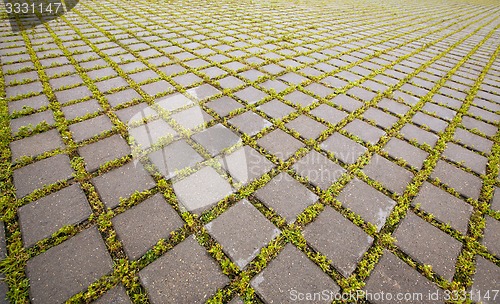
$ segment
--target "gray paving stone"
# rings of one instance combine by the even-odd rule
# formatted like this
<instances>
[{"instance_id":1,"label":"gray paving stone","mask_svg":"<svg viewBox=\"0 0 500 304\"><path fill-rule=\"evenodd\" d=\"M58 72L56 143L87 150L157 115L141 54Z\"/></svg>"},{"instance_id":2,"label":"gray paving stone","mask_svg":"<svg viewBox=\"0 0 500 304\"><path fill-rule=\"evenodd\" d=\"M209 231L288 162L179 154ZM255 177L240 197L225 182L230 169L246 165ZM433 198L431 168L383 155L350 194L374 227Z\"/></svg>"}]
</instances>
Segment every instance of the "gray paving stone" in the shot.
<instances>
[{"instance_id":1,"label":"gray paving stone","mask_svg":"<svg viewBox=\"0 0 500 304\"><path fill-rule=\"evenodd\" d=\"M498 295L495 290L497 290L500 283L500 268L493 263L480 256L476 256L476 268L473 280L473 284L470 292L471 298L474 301L485 304L492 304L498 302Z\"/></svg>"},{"instance_id":2,"label":"gray paving stone","mask_svg":"<svg viewBox=\"0 0 500 304\"><path fill-rule=\"evenodd\" d=\"M258 102L268 96L267 94L253 87L248 87L235 93L234 95L239 98L245 102L249 104L253 104Z\"/></svg>"},{"instance_id":3,"label":"gray paving stone","mask_svg":"<svg viewBox=\"0 0 500 304\"><path fill-rule=\"evenodd\" d=\"M326 190L346 172L341 166L333 162L323 155L316 151L313 150L296 163L294 164L293 169L300 175L307 178L313 185L319 187L323 190Z\"/></svg>"},{"instance_id":4,"label":"gray paving stone","mask_svg":"<svg viewBox=\"0 0 500 304\"><path fill-rule=\"evenodd\" d=\"M438 136L430 132L426 131L425 131L414 125L410 124L406 124L403 128L401 128L400 132L406 139L410 141L414 140L419 144L427 144L432 147L434 147L437 142L438 138Z\"/></svg>"},{"instance_id":5,"label":"gray paving stone","mask_svg":"<svg viewBox=\"0 0 500 304\"><path fill-rule=\"evenodd\" d=\"M211 167L205 167L194 173L180 181L174 183L173 188L179 200L181 207L184 208L193 213L198 214L212 207L226 196L232 193L232 186L224 179Z\"/></svg>"},{"instance_id":6,"label":"gray paving stone","mask_svg":"<svg viewBox=\"0 0 500 304\"><path fill-rule=\"evenodd\" d=\"M98 102L94 99L93 99L86 101L61 108L62 112L63 112L66 119L68 120L72 120L76 118L84 116L88 114L93 114L97 112L102 111L102 109Z\"/></svg>"},{"instance_id":7,"label":"gray paving stone","mask_svg":"<svg viewBox=\"0 0 500 304\"><path fill-rule=\"evenodd\" d=\"M11 141L10 146L13 160L20 158L21 156L25 156L34 157L42 154L45 152L53 150L59 148L63 149L65 146L58 131L54 129L12 142Z\"/></svg>"},{"instance_id":8,"label":"gray paving stone","mask_svg":"<svg viewBox=\"0 0 500 304\"><path fill-rule=\"evenodd\" d=\"M431 265L433 270L438 274L450 282L455 274L455 264L462 247L461 243L411 212L408 212L393 235L396 240L396 245L402 250L413 258L421 263Z\"/></svg>"},{"instance_id":9,"label":"gray paving stone","mask_svg":"<svg viewBox=\"0 0 500 304\"><path fill-rule=\"evenodd\" d=\"M461 128L457 128L454 135L454 139L466 146L473 149L489 154L491 151L493 144L493 142L485 138L470 132Z\"/></svg>"},{"instance_id":10,"label":"gray paving stone","mask_svg":"<svg viewBox=\"0 0 500 304\"><path fill-rule=\"evenodd\" d=\"M486 123L470 117L466 116L464 116L462 120L462 125L464 126L468 129L476 129L483 133L484 134L491 137L495 136L495 135L498 130L498 128L493 125Z\"/></svg>"},{"instance_id":11,"label":"gray paving stone","mask_svg":"<svg viewBox=\"0 0 500 304\"><path fill-rule=\"evenodd\" d=\"M378 103L378 107L379 107L397 115L403 115L407 113L409 109L409 107L408 106L390 99L384 98Z\"/></svg>"},{"instance_id":12,"label":"gray paving stone","mask_svg":"<svg viewBox=\"0 0 500 304\"><path fill-rule=\"evenodd\" d=\"M346 277L350 276L356 267L361 258L373 241L373 238L369 236L360 228L355 225L332 208L327 206L323 212L318 216L314 222L305 227L303 235L315 250L324 254L332 261L334 266Z\"/></svg>"},{"instance_id":13,"label":"gray paving stone","mask_svg":"<svg viewBox=\"0 0 500 304\"><path fill-rule=\"evenodd\" d=\"M29 93L34 93L41 92L43 89L42 84L40 81L36 81L30 83L17 85L15 86L9 86L5 87L5 95L7 99L14 98L21 95Z\"/></svg>"},{"instance_id":14,"label":"gray paving stone","mask_svg":"<svg viewBox=\"0 0 500 304\"><path fill-rule=\"evenodd\" d=\"M161 239L167 239L170 232L181 227L184 223L180 217L170 205L165 200L161 194L157 194L152 197L137 205L112 219L113 225L128 257L135 261L143 255Z\"/></svg>"},{"instance_id":15,"label":"gray paving stone","mask_svg":"<svg viewBox=\"0 0 500 304\"><path fill-rule=\"evenodd\" d=\"M7 255L6 234L5 233L5 225L3 221L0 221L0 259L4 259Z\"/></svg>"},{"instance_id":16,"label":"gray paving stone","mask_svg":"<svg viewBox=\"0 0 500 304\"><path fill-rule=\"evenodd\" d=\"M106 292L105 294L98 299L91 303L98 304L132 304L132 302L128 296L124 287L120 284Z\"/></svg>"},{"instance_id":17,"label":"gray paving stone","mask_svg":"<svg viewBox=\"0 0 500 304\"><path fill-rule=\"evenodd\" d=\"M157 120L150 121L143 125L133 128L129 129L129 135L133 138L134 142L138 145L144 150L149 148L153 145L157 143L163 138L175 137L178 134L168 123L161 119L155 119Z\"/></svg>"},{"instance_id":18,"label":"gray paving stone","mask_svg":"<svg viewBox=\"0 0 500 304\"><path fill-rule=\"evenodd\" d=\"M446 149L443 153L443 156L455 162L460 163L469 168L475 172L479 174L486 174L486 166L488 162L487 158L469 150L458 145L453 143L448 143Z\"/></svg>"},{"instance_id":19,"label":"gray paving stone","mask_svg":"<svg viewBox=\"0 0 500 304\"><path fill-rule=\"evenodd\" d=\"M266 75L265 74L257 70L250 70L243 72L239 73L239 75L251 81L255 81L260 77L264 75Z\"/></svg>"},{"instance_id":20,"label":"gray paving stone","mask_svg":"<svg viewBox=\"0 0 500 304\"><path fill-rule=\"evenodd\" d=\"M325 104L321 104L321 105L314 109L310 112L311 114L328 122L334 125L338 123L348 115L348 114L333 107L329 106Z\"/></svg>"},{"instance_id":21,"label":"gray paving stone","mask_svg":"<svg viewBox=\"0 0 500 304\"><path fill-rule=\"evenodd\" d=\"M356 119L346 125L343 129L355 136L363 140L363 141L373 145L377 143L378 141L385 133L384 131L365 122L358 119Z\"/></svg>"},{"instance_id":22,"label":"gray paving stone","mask_svg":"<svg viewBox=\"0 0 500 304\"><path fill-rule=\"evenodd\" d=\"M91 97L92 95L91 91L85 86L80 86L78 87L69 89L61 91L55 92L55 95L59 103L64 104L69 102L75 100L81 99L87 97Z\"/></svg>"},{"instance_id":23,"label":"gray paving stone","mask_svg":"<svg viewBox=\"0 0 500 304\"><path fill-rule=\"evenodd\" d=\"M421 209L428 213L432 214L440 221L444 223L449 223L451 227L459 231L465 235L467 232L469 219L472 214L473 207L462 200L425 181L417 196L412 203L415 207L418 203Z\"/></svg>"},{"instance_id":24,"label":"gray paving stone","mask_svg":"<svg viewBox=\"0 0 500 304\"><path fill-rule=\"evenodd\" d=\"M89 139L113 128L113 124L109 118L105 115L100 115L100 116L70 125L69 129L72 133L74 141L79 142Z\"/></svg>"},{"instance_id":25,"label":"gray paving stone","mask_svg":"<svg viewBox=\"0 0 500 304\"><path fill-rule=\"evenodd\" d=\"M273 90L278 94L288 88L288 85L278 80L268 80L260 84L260 86L268 90Z\"/></svg>"},{"instance_id":26,"label":"gray paving stone","mask_svg":"<svg viewBox=\"0 0 500 304\"><path fill-rule=\"evenodd\" d=\"M362 106L363 104L359 101L344 94L342 94L334 97L330 102L342 107L340 108L349 112L353 112Z\"/></svg>"},{"instance_id":27,"label":"gray paving stone","mask_svg":"<svg viewBox=\"0 0 500 304\"><path fill-rule=\"evenodd\" d=\"M219 81L219 85L224 89L234 89L240 86L246 84L243 81L233 76L228 76L220 80Z\"/></svg>"},{"instance_id":28,"label":"gray paving stone","mask_svg":"<svg viewBox=\"0 0 500 304\"><path fill-rule=\"evenodd\" d=\"M355 178L349 182L341 192L337 198L341 202L343 206L360 215L365 220L376 226L379 230L382 228L393 209L396 204L397 203L390 198L364 182Z\"/></svg>"},{"instance_id":29,"label":"gray paving stone","mask_svg":"<svg viewBox=\"0 0 500 304\"><path fill-rule=\"evenodd\" d=\"M193 97L194 99L199 101L208 99L222 92L219 91L219 90L212 86L208 84L203 84L201 85L196 87L190 88L192 89L187 90L187 94Z\"/></svg>"},{"instance_id":30,"label":"gray paving stone","mask_svg":"<svg viewBox=\"0 0 500 304\"><path fill-rule=\"evenodd\" d=\"M20 198L46 185L52 184L60 180L65 180L71 178L74 171L73 170L70 165L70 160L68 156L64 154L60 154L38 161L24 167L14 170L13 177L17 197Z\"/></svg>"},{"instance_id":31,"label":"gray paving stone","mask_svg":"<svg viewBox=\"0 0 500 304\"><path fill-rule=\"evenodd\" d=\"M290 102L295 105L302 107L306 107L310 105L315 102L316 102L316 99L306 94L299 91L295 91L293 92L288 94L283 97L286 100Z\"/></svg>"},{"instance_id":32,"label":"gray paving stone","mask_svg":"<svg viewBox=\"0 0 500 304\"><path fill-rule=\"evenodd\" d=\"M65 76L57 78L50 79L49 82L53 89L58 90L64 87L70 87L83 84L83 80L81 78L78 74L73 74L71 75Z\"/></svg>"},{"instance_id":33,"label":"gray paving stone","mask_svg":"<svg viewBox=\"0 0 500 304\"><path fill-rule=\"evenodd\" d=\"M131 162L127 164L112 170L100 176L93 178L92 181L107 208L114 208L120 204L119 198L127 198L136 191L142 191L147 190L155 186L154 181L140 163L135 164Z\"/></svg>"},{"instance_id":34,"label":"gray paving stone","mask_svg":"<svg viewBox=\"0 0 500 304\"><path fill-rule=\"evenodd\" d=\"M412 167L419 169L423 166L424 160L428 157L428 153L402 140L396 138L392 138L384 147L383 150L387 152L391 157L398 159L402 159L408 163Z\"/></svg>"},{"instance_id":35,"label":"gray paving stone","mask_svg":"<svg viewBox=\"0 0 500 304\"><path fill-rule=\"evenodd\" d=\"M489 216L486 216L486 224L484 232L484 236L482 240L482 244L486 246L490 252L500 258L500 244L499 240L500 230L500 221L497 220Z\"/></svg>"},{"instance_id":36,"label":"gray paving stone","mask_svg":"<svg viewBox=\"0 0 500 304\"><path fill-rule=\"evenodd\" d=\"M141 83L146 81L148 80L155 79L160 77L158 74L151 70L144 70L146 71L139 72L132 74L129 75L130 78L137 83Z\"/></svg>"},{"instance_id":37,"label":"gray paving stone","mask_svg":"<svg viewBox=\"0 0 500 304\"><path fill-rule=\"evenodd\" d=\"M14 112L18 112L24 110L22 109L26 109L31 108L35 110L39 110L41 108L49 105L49 101L47 97L44 95L36 95L38 96L30 97L25 99L21 99L16 101L12 101L8 102L8 104L9 114L13 114Z\"/></svg>"},{"instance_id":38,"label":"gray paving stone","mask_svg":"<svg viewBox=\"0 0 500 304\"><path fill-rule=\"evenodd\" d=\"M304 144L290 135L286 133L280 129L276 129L258 140L257 139L257 143L262 147L280 159L284 161L294 154L300 148L304 147Z\"/></svg>"},{"instance_id":39,"label":"gray paving stone","mask_svg":"<svg viewBox=\"0 0 500 304\"><path fill-rule=\"evenodd\" d=\"M23 242L26 247L30 247L39 241L50 236L65 225L75 225L80 223L89 217L93 213L85 195L77 183L68 187L19 208L18 214L22 233Z\"/></svg>"},{"instance_id":40,"label":"gray paving stone","mask_svg":"<svg viewBox=\"0 0 500 304\"><path fill-rule=\"evenodd\" d=\"M364 153L368 149L356 142L344 136L339 133L335 133L329 137L321 144L321 148L326 151L333 153L336 158L343 162L347 164L351 164L355 163Z\"/></svg>"},{"instance_id":41,"label":"gray paving stone","mask_svg":"<svg viewBox=\"0 0 500 304\"><path fill-rule=\"evenodd\" d=\"M334 90L330 88L324 86L318 83L313 83L305 87L306 90L322 98L326 98L329 95L335 92L334 91Z\"/></svg>"},{"instance_id":42,"label":"gray paving stone","mask_svg":"<svg viewBox=\"0 0 500 304\"><path fill-rule=\"evenodd\" d=\"M264 128L271 126L272 124L268 121L252 111L248 111L244 113L234 117L229 120L229 123L239 129L239 131L252 136L256 134Z\"/></svg>"},{"instance_id":43,"label":"gray paving stone","mask_svg":"<svg viewBox=\"0 0 500 304\"><path fill-rule=\"evenodd\" d=\"M172 80L176 82L178 84L184 87L189 87L197 83L199 83L203 81L203 79L192 73L187 73L189 74L185 74L173 77Z\"/></svg>"},{"instance_id":44,"label":"gray paving stone","mask_svg":"<svg viewBox=\"0 0 500 304\"><path fill-rule=\"evenodd\" d=\"M242 108L243 106L232 98L225 96L222 97L214 100L207 103L206 106L216 112L220 117L226 116L232 111Z\"/></svg>"},{"instance_id":45,"label":"gray paving stone","mask_svg":"<svg viewBox=\"0 0 500 304\"><path fill-rule=\"evenodd\" d=\"M89 228L66 241L33 258L28 260L26 269L28 277L30 281L30 299L32 303L60 303L67 300L73 295L86 289L89 284L112 271L113 264L105 245L97 229L95 228Z\"/></svg>"},{"instance_id":46,"label":"gray paving stone","mask_svg":"<svg viewBox=\"0 0 500 304\"><path fill-rule=\"evenodd\" d=\"M384 254L368 279L364 289L367 295L366 299L373 303L395 303L399 304L406 303L424 303L428 304L445 303L441 300L433 300L429 298L429 294L433 294L437 292L441 294L444 292L428 280L414 269L405 263L390 252L385 250ZM403 294L408 293L419 293L423 296L408 300L396 300L388 301L387 297L381 298L381 292L394 296L399 293Z\"/></svg>"},{"instance_id":47,"label":"gray paving stone","mask_svg":"<svg viewBox=\"0 0 500 304\"><path fill-rule=\"evenodd\" d=\"M51 125L55 124L54 117L52 111L49 110L17 118L10 120L11 134L15 134L23 127L27 127L29 130L36 126L43 122L48 123L46 124Z\"/></svg>"},{"instance_id":48,"label":"gray paving stone","mask_svg":"<svg viewBox=\"0 0 500 304\"><path fill-rule=\"evenodd\" d=\"M106 98L111 106L114 107L135 100L139 100L142 98L141 97L135 90L131 89L127 89L125 90L106 95Z\"/></svg>"},{"instance_id":49,"label":"gray paving stone","mask_svg":"<svg viewBox=\"0 0 500 304\"><path fill-rule=\"evenodd\" d=\"M495 187L494 194L491 204L491 209L498 211L500 211L500 189L499 187Z\"/></svg>"},{"instance_id":50,"label":"gray paving stone","mask_svg":"<svg viewBox=\"0 0 500 304\"><path fill-rule=\"evenodd\" d=\"M228 278L222 274L219 266L197 242L192 236L179 244L155 261L139 272L141 282L148 292L149 299L153 304L164 303L166 298L173 303L203 303L216 292L217 289L222 287L229 282Z\"/></svg>"},{"instance_id":51,"label":"gray paving stone","mask_svg":"<svg viewBox=\"0 0 500 304\"><path fill-rule=\"evenodd\" d=\"M222 246L226 254L242 269L252 260L256 257L261 248L265 246L281 232L272 224L255 208L246 200L239 202L213 221L207 224L206 227L209 232Z\"/></svg>"},{"instance_id":52,"label":"gray paving stone","mask_svg":"<svg viewBox=\"0 0 500 304\"><path fill-rule=\"evenodd\" d=\"M155 82L141 86L141 89L147 94L151 96L155 96L161 93L172 91L174 88L171 84L164 80L160 80Z\"/></svg>"},{"instance_id":53,"label":"gray paving stone","mask_svg":"<svg viewBox=\"0 0 500 304\"><path fill-rule=\"evenodd\" d=\"M271 180L266 185L255 192L256 197L267 206L273 209L276 213L285 218L288 223L293 223L296 219L297 215L301 213L305 208L317 201L318 197L303 185L286 173L282 172Z\"/></svg>"},{"instance_id":54,"label":"gray paving stone","mask_svg":"<svg viewBox=\"0 0 500 304\"><path fill-rule=\"evenodd\" d=\"M334 294L338 292L339 288L333 280L293 245L287 244L280 254L276 258L270 262L269 266L251 280L251 285L259 296L267 303L295 303L298 298L298 293L320 293L326 290L329 296L331 291Z\"/></svg>"},{"instance_id":55,"label":"gray paving stone","mask_svg":"<svg viewBox=\"0 0 500 304\"><path fill-rule=\"evenodd\" d=\"M375 154L371 159L369 163L363 168L363 172L367 175L372 179L377 181L385 187L391 191L401 195L404 191L413 178L413 174L409 171L382 157L377 154Z\"/></svg>"},{"instance_id":56,"label":"gray paving stone","mask_svg":"<svg viewBox=\"0 0 500 304\"><path fill-rule=\"evenodd\" d=\"M150 154L149 157L158 170L168 179L174 177L177 173L177 171L187 168L194 167L198 163L204 160L185 140L179 140L165 146L165 147Z\"/></svg>"},{"instance_id":57,"label":"gray paving stone","mask_svg":"<svg viewBox=\"0 0 500 304\"><path fill-rule=\"evenodd\" d=\"M395 117L378 109L374 108L369 108L365 113L364 111L363 117L368 120L375 122L376 125L384 129L388 129L398 121L398 118Z\"/></svg>"},{"instance_id":58,"label":"gray paving stone","mask_svg":"<svg viewBox=\"0 0 500 304\"><path fill-rule=\"evenodd\" d=\"M294 108L291 107L275 99L272 100L267 102L256 108L266 113L269 116L276 119L280 119L286 116L294 111Z\"/></svg>"},{"instance_id":59,"label":"gray paving stone","mask_svg":"<svg viewBox=\"0 0 500 304\"><path fill-rule=\"evenodd\" d=\"M433 104L428 102L425 105L422 109L427 112L429 113L433 113L443 119L447 121L451 121L455 116L456 115L456 111L451 110L447 108Z\"/></svg>"},{"instance_id":60,"label":"gray paving stone","mask_svg":"<svg viewBox=\"0 0 500 304\"><path fill-rule=\"evenodd\" d=\"M431 130L437 133L442 132L444 131L448 124L444 121L421 112L417 112L412 118L413 122L422 126L427 126Z\"/></svg>"},{"instance_id":61,"label":"gray paving stone","mask_svg":"<svg viewBox=\"0 0 500 304\"><path fill-rule=\"evenodd\" d=\"M98 80L107 77L111 76L115 76L118 74L117 73L114 69L110 67L107 67L105 68L94 70L87 72L87 76L88 76L93 80Z\"/></svg>"},{"instance_id":62,"label":"gray paving stone","mask_svg":"<svg viewBox=\"0 0 500 304\"><path fill-rule=\"evenodd\" d=\"M192 139L202 146L213 156L220 154L223 150L228 148L236 144L240 141L240 138L229 129L221 124L217 124L203 131L192 136Z\"/></svg>"},{"instance_id":63,"label":"gray paving stone","mask_svg":"<svg viewBox=\"0 0 500 304\"><path fill-rule=\"evenodd\" d=\"M185 129L190 130L194 129L214 119L199 106L194 106L192 107L177 113L171 116L179 125Z\"/></svg>"},{"instance_id":64,"label":"gray paving stone","mask_svg":"<svg viewBox=\"0 0 500 304\"><path fill-rule=\"evenodd\" d=\"M431 176L433 178L439 178L440 182L445 184L454 189L460 193L466 196L474 199L478 199L482 185L481 179L454 166L442 160L439 160Z\"/></svg>"},{"instance_id":65,"label":"gray paving stone","mask_svg":"<svg viewBox=\"0 0 500 304\"><path fill-rule=\"evenodd\" d=\"M131 153L130 147L124 139L119 135L114 135L112 136L88 145L78 148L78 151L81 157L83 157L85 161L85 166L87 171L92 172L98 169L102 165L107 162L123 157Z\"/></svg>"},{"instance_id":66,"label":"gray paving stone","mask_svg":"<svg viewBox=\"0 0 500 304\"><path fill-rule=\"evenodd\" d=\"M308 139L314 139L318 137L321 133L327 129L327 127L320 123L304 115L301 115L290 122L289 121L286 125L287 128L297 131L303 138Z\"/></svg>"},{"instance_id":67,"label":"gray paving stone","mask_svg":"<svg viewBox=\"0 0 500 304\"><path fill-rule=\"evenodd\" d=\"M230 154L223 156L221 162L223 167L236 181L245 185L257 178L259 178L274 167L273 163L249 146L244 146L236 150Z\"/></svg>"}]
</instances>

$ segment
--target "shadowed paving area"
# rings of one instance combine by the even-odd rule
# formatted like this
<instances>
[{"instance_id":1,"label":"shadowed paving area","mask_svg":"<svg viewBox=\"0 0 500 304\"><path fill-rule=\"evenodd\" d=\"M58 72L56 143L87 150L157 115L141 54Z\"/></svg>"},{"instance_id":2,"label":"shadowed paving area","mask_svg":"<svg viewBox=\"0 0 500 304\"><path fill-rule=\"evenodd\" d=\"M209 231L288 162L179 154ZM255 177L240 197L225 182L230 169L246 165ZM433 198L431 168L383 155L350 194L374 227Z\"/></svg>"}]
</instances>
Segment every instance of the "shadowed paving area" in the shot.
<instances>
[{"instance_id":1,"label":"shadowed paving area","mask_svg":"<svg viewBox=\"0 0 500 304\"><path fill-rule=\"evenodd\" d=\"M332 303L427 303L500 302L500 58L500 2L493 0L386 0L210 1L80 0L65 4L69 11L55 16L7 14L8 6L2 4L0 30L0 192L0 303Z\"/></svg>"}]
</instances>

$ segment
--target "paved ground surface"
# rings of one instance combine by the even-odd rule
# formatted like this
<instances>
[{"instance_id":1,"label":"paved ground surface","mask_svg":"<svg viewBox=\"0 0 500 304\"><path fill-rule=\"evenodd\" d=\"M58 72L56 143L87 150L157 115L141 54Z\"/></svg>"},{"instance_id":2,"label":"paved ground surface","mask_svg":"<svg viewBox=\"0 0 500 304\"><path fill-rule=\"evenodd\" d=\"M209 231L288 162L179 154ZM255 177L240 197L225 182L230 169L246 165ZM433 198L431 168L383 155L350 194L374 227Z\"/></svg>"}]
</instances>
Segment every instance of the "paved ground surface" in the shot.
<instances>
[{"instance_id":1,"label":"paved ground surface","mask_svg":"<svg viewBox=\"0 0 500 304\"><path fill-rule=\"evenodd\" d=\"M196 1L82 1L62 17L33 28L27 20L1 21L1 215L2 292L18 303L92 302L103 303L293 302L298 299L335 300L333 295L366 292L357 303L393 303L397 293L412 292L413 303L440 303L451 297L462 303L464 295L482 303L500 303L500 189L499 169L500 147L500 62L498 58L500 35L500 4L496 1Z\"/></svg>"}]
</instances>

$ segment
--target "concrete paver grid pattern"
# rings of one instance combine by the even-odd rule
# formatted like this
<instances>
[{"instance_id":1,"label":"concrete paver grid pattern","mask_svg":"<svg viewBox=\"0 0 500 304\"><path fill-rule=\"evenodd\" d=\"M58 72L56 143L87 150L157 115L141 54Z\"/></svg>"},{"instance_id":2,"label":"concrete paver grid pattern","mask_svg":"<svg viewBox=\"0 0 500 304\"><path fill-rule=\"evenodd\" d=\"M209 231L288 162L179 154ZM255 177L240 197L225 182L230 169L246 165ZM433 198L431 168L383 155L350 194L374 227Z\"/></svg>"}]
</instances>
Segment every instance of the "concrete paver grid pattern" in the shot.
<instances>
[{"instance_id":1,"label":"concrete paver grid pattern","mask_svg":"<svg viewBox=\"0 0 500 304\"><path fill-rule=\"evenodd\" d=\"M420 292L423 298L412 302L441 303L447 295L471 294L472 300L495 304L500 277L498 239L500 231L500 134L499 4L495 1L304 1L290 2L210 1L81 1L65 16L31 28L28 19L11 23L3 12L0 39L1 68L2 179L0 255L3 280L0 290L14 303L85 302L151 303L242 302L286 303L326 290L321 299L331 300L334 293L365 291L359 302L383 303L379 293ZM429 299L438 290L439 299Z\"/></svg>"}]
</instances>

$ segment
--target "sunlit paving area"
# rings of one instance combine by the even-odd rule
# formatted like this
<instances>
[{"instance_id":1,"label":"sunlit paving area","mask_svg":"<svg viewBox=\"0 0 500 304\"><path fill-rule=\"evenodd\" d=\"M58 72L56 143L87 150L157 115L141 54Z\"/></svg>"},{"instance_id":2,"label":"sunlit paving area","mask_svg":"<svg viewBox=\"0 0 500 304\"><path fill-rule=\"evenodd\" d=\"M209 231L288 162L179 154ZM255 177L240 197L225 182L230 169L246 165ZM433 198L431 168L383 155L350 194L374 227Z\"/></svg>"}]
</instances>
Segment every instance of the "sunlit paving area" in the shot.
<instances>
[{"instance_id":1,"label":"sunlit paving area","mask_svg":"<svg viewBox=\"0 0 500 304\"><path fill-rule=\"evenodd\" d=\"M500 2L496 0L296 0L224 0L220 1L134 0L2 0L0 15L0 303L302 303L500 303Z\"/></svg>"}]
</instances>

